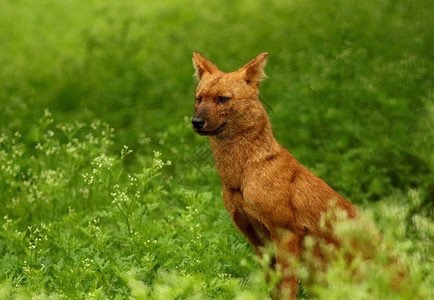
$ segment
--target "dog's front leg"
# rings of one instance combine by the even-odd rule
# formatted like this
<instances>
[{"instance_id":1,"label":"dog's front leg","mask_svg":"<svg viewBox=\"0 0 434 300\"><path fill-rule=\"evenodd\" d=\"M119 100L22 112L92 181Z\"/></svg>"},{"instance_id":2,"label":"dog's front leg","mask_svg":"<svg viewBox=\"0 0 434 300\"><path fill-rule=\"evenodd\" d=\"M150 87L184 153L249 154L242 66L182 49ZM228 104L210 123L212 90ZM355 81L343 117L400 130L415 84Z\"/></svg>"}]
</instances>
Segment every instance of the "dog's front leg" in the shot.
<instances>
[{"instance_id":1,"label":"dog's front leg","mask_svg":"<svg viewBox=\"0 0 434 300\"><path fill-rule=\"evenodd\" d=\"M242 195L240 191L231 189L223 185L223 195L224 203L226 208L230 214L235 225L254 247L256 253L261 257L261 248L265 246L263 238L267 238L267 234L259 232L262 226L258 223L253 220L241 209L243 201Z\"/></svg>"},{"instance_id":2,"label":"dog's front leg","mask_svg":"<svg viewBox=\"0 0 434 300\"><path fill-rule=\"evenodd\" d=\"M278 286L275 287L271 293L272 299L277 299L281 300L286 299L296 299L296 295L298 294L299 284L297 272L301 246L301 238L295 234L287 232L282 236L273 239L276 249L276 263L282 274L282 278Z\"/></svg>"}]
</instances>

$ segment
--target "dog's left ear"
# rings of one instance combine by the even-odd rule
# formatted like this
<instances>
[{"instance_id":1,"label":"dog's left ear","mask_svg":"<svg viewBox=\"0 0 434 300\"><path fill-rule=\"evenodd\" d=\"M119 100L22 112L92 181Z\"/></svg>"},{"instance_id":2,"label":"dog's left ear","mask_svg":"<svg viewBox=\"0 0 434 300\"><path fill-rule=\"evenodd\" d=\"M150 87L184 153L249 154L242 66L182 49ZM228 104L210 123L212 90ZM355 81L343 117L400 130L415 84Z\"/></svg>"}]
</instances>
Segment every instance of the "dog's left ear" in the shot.
<instances>
[{"instance_id":1,"label":"dog's left ear","mask_svg":"<svg viewBox=\"0 0 434 300\"><path fill-rule=\"evenodd\" d=\"M218 67L209 60L203 56L199 53L195 52L193 52L193 64L195 71L194 76L200 81L205 74L210 74L218 72Z\"/></svg>"},{"instance_id":2,"label":"dog's left ear","mask_svg":"<svg viewBox=\"0 0 434 300\"><path fill-rule=\"evenodd\" d=\"M243 67L239 69L239 72L242 72L245 79L248 84L252 84L258 88L260 84L260 83L266 76L264 72L264 68L266 64L268 56L268 52L265 52L260 54L252 60L244 65Z\"/></svg>"}]
</instances>

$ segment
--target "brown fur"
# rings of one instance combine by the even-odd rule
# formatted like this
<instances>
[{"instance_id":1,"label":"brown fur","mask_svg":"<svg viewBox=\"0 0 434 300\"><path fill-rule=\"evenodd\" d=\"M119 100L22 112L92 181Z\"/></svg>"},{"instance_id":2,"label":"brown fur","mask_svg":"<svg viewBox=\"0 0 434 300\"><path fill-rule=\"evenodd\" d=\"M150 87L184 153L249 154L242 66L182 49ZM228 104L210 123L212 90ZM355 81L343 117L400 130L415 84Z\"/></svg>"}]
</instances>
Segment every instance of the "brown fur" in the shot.
<instances>
[{"instance_id":1,"label":"brown fur","mask_svg":"<svg viewBox=\"0 0 434 300\"><path fill-rule=\"evenodd\" d=\"M193 53L193 64L196 71L195 75L199 81L196 92L195 113L193 119L204 121L203 127L194 129L197 133L208 136L219 175L222 183L224 203L236 226L249 240L258 255L266 244L273 243L275 250L275 260L284 275L272 298L295 298L299 285L296 272L289 256L298 258L303 250L305 237L310 236L338 247L339 243L332 233L319 223L328 209L331 201L351 219L356 217L359 213L356 207L346 200L323 181L303 166L284 148L275 140L267 114L258 97L260 81L265 77L263 70L269 53L262 53L235 72L225 73L221 71L211 62L198 53ZM325 256L318 247L314 252L321 261L326 262Z\"/></svg>"}]
</instances>

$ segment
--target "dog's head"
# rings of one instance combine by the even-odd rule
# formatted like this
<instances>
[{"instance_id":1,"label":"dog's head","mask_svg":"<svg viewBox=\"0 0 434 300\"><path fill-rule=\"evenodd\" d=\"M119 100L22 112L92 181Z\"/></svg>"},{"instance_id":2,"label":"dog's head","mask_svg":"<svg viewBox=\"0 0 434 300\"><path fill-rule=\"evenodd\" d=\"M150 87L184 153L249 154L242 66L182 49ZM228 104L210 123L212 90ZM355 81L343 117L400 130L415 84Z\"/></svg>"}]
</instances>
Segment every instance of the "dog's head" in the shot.
<instances>
[{"instance_id":1,"label":"dog's head","mask_svg":"<svg viewBox=\"0 0 434 300\"><path fill-rule=\"evenodd\" d=\"M227 73L220 71L217 66L200 54L195 52L193 54L193 65L195 69L195 76L199 81L196 91L195 103L194 107L195 113L192 120L193 128L196 132L202 135L218 135L234 133L241 130L245 130L253 120L258 109L263 111L262 106L258 99L259 87L260 83L265 76L263 71L267 61L268 53L262 53L238 70L233 72Z\"/></svg>"}]
</instances>

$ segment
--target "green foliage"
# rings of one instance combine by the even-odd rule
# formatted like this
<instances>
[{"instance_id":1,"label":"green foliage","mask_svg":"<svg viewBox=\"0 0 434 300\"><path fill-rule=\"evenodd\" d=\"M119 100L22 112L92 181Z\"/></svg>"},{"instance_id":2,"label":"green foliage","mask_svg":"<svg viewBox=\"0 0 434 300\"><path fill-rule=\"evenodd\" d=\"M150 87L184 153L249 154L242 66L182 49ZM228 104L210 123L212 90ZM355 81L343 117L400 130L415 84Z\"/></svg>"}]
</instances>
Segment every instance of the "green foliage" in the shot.
<instances>
[{"instance_id":1,"label":"green foliage","mask_svg":"<svg viewBox=\"0 0 434 300\"><path fill-rule=\"evenodd\" d=\"M349 0L307 1L158 1L54 1L2 0L0 6L0 203L0 299L204 299L266 299L269 290L254 252L243 237L235 230L221 200L221 189L206 139L195 135L190 128L195 82L192 76L191 53L198 50L227 71L236 69L260 52L269 51L270 57L266 72L270 78L261 85L261 95L269 110L276 137L298 159L358 206L375 222L408 269L414 284L411 293L421 298L432 299L434 282L432 263L434 172L434 116L432 43L434 30L430 23L433 7L432 1ZM408 294L387 296L387 269L381 262L365 269L370 279L356 288L344 266L338 261L324 277L329 287L312 287L310 298L333 299L371 299L369 295L384 299L409 299ZM307 286L299 296L308 298L309 290Z\"/></svg>"},{"instance_id":2,"label":"green foliage","mask_svg":"<svg viewBox=\"0 0 434 300\"><path fill-rule=\"evenodd\" d=\"M170 180L160 180L164 168L172 163L161 158L162 154L156 151L152 156L138 159L140 173L126 173L124 166L126 158L133 153L127 146L123 146L119 154L113 154L107 149L113 146L113 130L107 124L96 121L89 126L82 123L56 125L49 112L45 110L45 116L40 120L38 130L46 129L45 133L35 134L34 147L30 148L23 143L19 133L2 135L2 180L1 193L5 203L1 209L3 218L0 233L0 241L3 289L10 290L10 284L14 285L14 290L29 295L47 294L59 297L77 298L94 297L126 297L130 291L127 287L138 279L149 284L155 282L155 290L161 283L162 278L173 277L173 292L183 296L198 291L194 284L200 279L208 288L207 293L216 295L224 292L234 292L225 285L240 284L231 276L248 276L248 265L240 266L236 256L226 261L225 254L234 252L246 258L252 255L247 243L234 232L228 216L222 214L221 204L216 195L209 193L197 193L193 190L179 185L172 185ZM209 283L195 273L217 278ZM187 288L182 292L175 289L177 280ZM227 237L212 228L220 228L229 232ZM208 266L217 258L221 258L211 270ZM125 276L135 269L134 277ZM136 284L131 289L134 296Z\"/></svg>"},{"instance_id":3,"label":"green foliage","mask_svg":"<svg viewBox=\"0 0 434 300\"><path fill-rule=\"evenodd\" d=\"M386 241L370 219L364 216L357 220L347 220L345 212L333 206L323 217L323 221L335 223L333 230L340 244L340 248L336 248L332 245L327 244L321 240L315 240L310 237L306 239L305 244L306 249L299 272L302 282L309 284L308 289L316 298L325 299L428 299L430 294L430 289L421 283L421 278L414 274L426 274L430 268L421 264L416 268L412 267L409 271L400 258L396 246ZM321 262L313 253L319 249L329 260L329 268L323 271L311 272L309 266L320 271ZM393 231L398 239L397 233L401 229L396 227ZM423 222L430 222L427 218ZM427 244L423 246L432 247ZM386 213L386 217L391 217Z\"/></svg>"}]
</instances>

